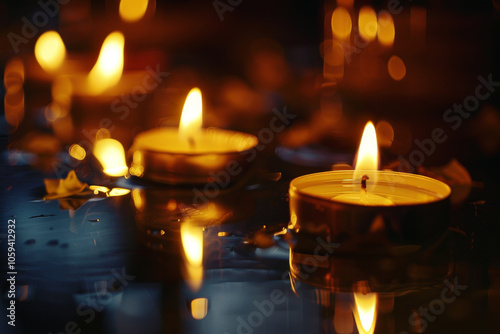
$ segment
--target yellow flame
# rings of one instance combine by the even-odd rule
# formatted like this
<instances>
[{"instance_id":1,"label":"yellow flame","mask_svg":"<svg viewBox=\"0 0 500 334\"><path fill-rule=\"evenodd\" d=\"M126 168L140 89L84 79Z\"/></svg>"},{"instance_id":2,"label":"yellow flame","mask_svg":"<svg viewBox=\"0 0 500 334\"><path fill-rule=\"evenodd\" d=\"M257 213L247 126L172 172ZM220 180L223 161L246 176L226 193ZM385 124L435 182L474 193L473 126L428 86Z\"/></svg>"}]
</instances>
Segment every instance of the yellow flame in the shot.
<instances>
[{"instance_id":1,"label":"yellow flame","mask_svg":"<svg viewBox=\"0 0 500 334\"><path fill-rule=\"evenodd\" d=\"M395 36L395 28L393 19L391 15L388 11L380 11L378 19L378 27L377 36L380 43L385 46L392 46L394 42Z\"/></svg>"},{"instance_id":2,"label":"yellow flame","mask_svg":"<svg viewBox=\"0 0 500 334\"><path fill-rule=\"evenodd\" d=\"M355 306L353 311L354 317L358 330L359 334L373 334L375 330L377 314L377 306L378 302L376 293L369 293L365 294L359 293L354 293Z\"/></svg>"},{"instance_id":3,"label":"yellow flame","mask_svg":"<svg viewBox=\"0 0 500 334\"><path fill-rule=\"evenodd\" d=\"M99 94L118 83L121 77L123 70L123 53L125 40L123 34L120 32L116 31L107 36L102 45L98 59L96 63L90 72L87 79L88 89L89 93L94 94Z\"/></svg>"},{"instance_id":4,"label":"yellow flame","mask_svg":"<svg viewBox=\"0 0 500 334\"><path fill-rule=\"evenodd\" d=\"M148 0L121 0L119 7L119 13L122 20L128 22L135 22L141 19L145 15L148 5Z\"/></svg>"},{"instance_id":5,"label":"yellow flame","mask_svg":"<svg viewBox=\"0 0 500 334\"><path fill-rule=\"evenodd\" d=\"M114 197L123 196L128 194L132 191L130 189L120 188L114 188L106 195L109 197Z\"/></svg>"},{"instance_id":6,"label":"yellow flame","mask_svg":"<svg viewBox=\"0 0 500 334\"><path fill-rule=\"evenodd\" d=\"M394 55L389 59L388 64L388 71L391 78L397 81L399 81L403 79L406 75L406 67L404 61L399 57L395 55Z\"/></svg>"},{"instance_id":7,"label":"yellow flame","mask_svg":"<svg viewBox=\"0 0 500 334\"><path fill-rule=\"evenodd\" d=\"M189 93L186 99L183 109L180 121L179 130L179 137L183 140L193 140L196 135L200 130L202 126L202 98L201 91L197 88L193 88Z\"/></svg>"},{"instance_id":8,"label":"yellow flame","mask_svg":"<svg viewBox=\"0 0 500 334\"><path fill-rule=\"evenodd\" d=\"M375 128L371 121L366 124L359 147L355 166L355 170L378 170L378 153L377 140Z\"/></svg>"},{"instance_id":9,"label":"yellow flame","mask_svg":"<svg viewBox=\"0 0 500 334\"><path fill-rule=\"evenodd\" d=\"M191 313L194 319L200 320L206 317L208 310L208 299L206 298L195 298L191 303Z\"/></svg>"},{"instance_id":10,"label":"yellow flame","mask_svg":"<svg viewBox=\"0 0 500 334\"><path fill-rule=\"evenodd\" d=\"M74 144L70 146L69 151L70 156L78 160L83 160L86 156L86 152L84 148L78 144Z\"/></svg>"},{"instance_id":11,"label":"yellow flame","mask_svg":"<svg viewBox=\"0 0 500 334\"><path fill-rule=\"evenodd\" d=\"M366 41L370 41L374 40L377 34L377 16L375 11L372 7L368 6L363 6L360 10L358 18L358 24L360 36Z\"/></svg>"},{"instance_id":12,"label":"yellow flame","mask_svg":"<svg viewBox=\"0 0 500 334\"><path fill-rule=\"evenodd\" d=\"M55 31L47 31L40 36L37 41L35 45L35 56L38 62L43 69L48 72L52 72L56 70L60 67L64 60L66 55L66 51L64 43L61 38L59 34Z\"/></svg>"},{"instance_id":13,"label":"yellow flame","mask_svg":"<svg viewBox=\"0 0 500 334\"><path fill-rule=\"evenodd\" d=\"M331 21L332 32L335 37L342 40L347 39L350 35L352 28L352 22L350 14L346 8L342 7L337 7L333 12L332 16Z\"/></svg>"},{"instance_id":14,"label":"yellow flame","mask_svg":"<svg viewBox=\"0 0 500 334\"><path fill-rule=\"evenodd\" d=\"M99 161L103 167L103 172L108 175L113 176L124 176L127 174L128 168L125 161L125 153L124 149L122 145L119 141L109 138L105 138L107 139L98 140L94 147L94 155Z\"/></svg>"}]
</instances>

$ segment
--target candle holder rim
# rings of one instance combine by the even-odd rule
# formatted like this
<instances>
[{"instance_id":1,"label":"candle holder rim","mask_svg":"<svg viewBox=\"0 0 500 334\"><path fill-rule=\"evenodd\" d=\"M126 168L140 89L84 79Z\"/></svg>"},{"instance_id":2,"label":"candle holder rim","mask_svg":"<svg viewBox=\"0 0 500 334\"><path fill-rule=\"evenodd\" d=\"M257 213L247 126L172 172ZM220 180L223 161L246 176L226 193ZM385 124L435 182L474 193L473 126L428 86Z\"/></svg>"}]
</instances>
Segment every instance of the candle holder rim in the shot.
<instances>
[{"instance_id":1,"label":"candle holder rim","mask_svg":"<svg viewBox=\"0 0 500 334\"><path fill-rule=\"evenodd\" d=\"M214 129L225 132L244 136L253 139L254 143L246 148L242 150L235 150L220 152L215 151L199 152L177 152L160 150L142 147L134 143L130 149L130 151L143 151L152 153L165 154L176 156L187 156L194 157L208 155L228 155L240 154L251 150L258 145L258 138L254 135L243 132L231 130L224 129L215 127L202 128L203 132L213 131ZM153 129L147 130L138 134L135 138L134 141L143 134L148 131L160 131L166 129L177 129L176 127L170 126L160 127Z\"/></svg>"},{"instance_id":2,"label":"candle holder rim","mask_svg":"<svg viewBox=\"0 0 500 334\"><path fill-rule=\"evenodd\" d=\"M300 179L316 175L337 174L347 174L354 173L356 170L340 170L336 171L328 171L306 174L295 178L290 182L289 193L314 200L322 201L334 204L351 207L379 207L379 205L367 205L344 202L338 202L330 200L324 197L316 196L300 191L295 183ZM420 179L437 183L445 189L446 193L441 197L437 197L436 199L429 202L419 202L408 204L403 203L396 206L402 208L428 205L429 204L448 201L451 195L451 188L445 183L436 179L421 175L403 172L399 172L382 170L378 170L379 173L386 175L393 175L398 176L409 177ZM373 170L366 170L366 172L376 172ZM386 206L390 208L395 206ZM358 170L359 172L364 170Z\"/></svg>"}]
</instances>

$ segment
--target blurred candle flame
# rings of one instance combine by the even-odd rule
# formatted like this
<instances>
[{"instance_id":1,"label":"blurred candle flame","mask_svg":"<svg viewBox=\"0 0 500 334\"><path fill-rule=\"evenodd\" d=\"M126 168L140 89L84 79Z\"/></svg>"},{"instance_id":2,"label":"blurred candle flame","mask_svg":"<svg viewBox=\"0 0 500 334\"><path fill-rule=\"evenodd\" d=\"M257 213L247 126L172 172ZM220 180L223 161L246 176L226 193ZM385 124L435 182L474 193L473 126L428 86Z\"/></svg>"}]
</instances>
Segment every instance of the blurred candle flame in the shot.
<instances>
[{"instance_id":1,"label":"blurred candle flame","mask_svg":"<svg viewBox=\"0 0 500 334\"><path fill-rule=\"evenodd\" d=\"M47 72L52 72L56 70L60 67L64 60L66 55L66 49L64 43L61 38L59 34L55 31L47 31L40 36L37 41L35 45L35 57L38 62L43 69Z\"/></svg>"},{"instance_id":2,"label":"blurred candle flame","mask_svg":"<svg viewBox=\"0 0 500 334\"><path fill-rule=\"evenodd\" d=\"M88 90L90 94L96 95L117 84L122 76L124 59L123 53L125 40L123 35L121 32L115 31L107 36L102 45L98 59L96 63L90 72L87 79Z\"/></svg>"},{"instance_id":3,"label":"blurred candle flame","mask_svg":"<svg viewBox=\"0 0 500 334\"><path fill-rule=\"evenodd\" d=\"M194 319L199 320L200 320L206 317L208 310L208 299L206 298L195 298L191 303L191 313Z\"/></svg>"},{"instance_id":4,"label":"blurred candle flame","mask_svg":"<svg viewBox=\"0 0 500 334\"><path fill-rule=\"evenodd\" d=\"M332 12L331 24L333 36L340 40L345 40L349 38L352 28L352 22L350 14L348 10L343 7L338 7Z\"/></svg>"},{"instance_id":5,"label":"blurred candle flame","mask_svg":"<svg viewBox=\"0 0 500 334\"><path fill-rule=\"evenodd\" d=\"M141 19L145 15L148 5L149 0L121 0L119 7L119 13L122 20L126 22L135 22Z\"/></svg>"},{"instance_id":6,"label":"blurred candle flame","mask_svg":"<svg viewBox=\"0 0 500 334\"><path fill-rule=\"evenodd\" d=\"M375 330L377 314L377 310L378 302L376 293L369 293L365 294L359 293L354 293L354 297L355 303L353 312L355 321L358 329L359 334L373 334Z\"/></svg>"},{"instance_id":7,"label":"blurred candle flame","mask_svg":"<svg viewBox=\"0 0 500 334\"><path fill-rule=\"evenodd\" d=\"M186 99L183 109L180 121L179 130L179 137L183 140L188 140L192 142L201 129L202 125L202 97L200 89L194 87L189 93Z\"/></svg>"},{"instance_id":8,"label":"blurred candle flame","mask_svg":"<svg viewBox=\"0 0 500 334\"><path fill-rule=\"evenodd\" d=\"M119 141L109 138L105 138L97 141L94 147L94 155L99 161L103 167L103 172L108 175L117 177L127 175L128 168L126 164L125 157L125 153L124 149L122 145Z\"/></svg>"},{"instance_id":9,"label":"blurred candle flame","mask_svg":"<svg viewBox=\"0 0 500 334\"><path fill-rule=\"evenodd\" d=\"M358 18L358 24L360 36L366 41L370 41L374 40L377 34L377 17L376 13L372 7L368 6L363 6L360 10Z\"/></svg>"},{"instance_id":10,"label":"blurred candle flame","mask_svg":"<svg viewBox=\"0 0 500 334\"><path fill-rule=\"evenodd\" d=\"M126 195L130 193L131 191L130 189L122 188L113 188L112 190L107 193L108 198L109 197L117 197Z\"/></svg>"},{"instance_id":11,"label":"blurred candle flame","mask_svg":"<svg viewBox=\"0 0 500 334\"><path fill-rule=\"evenodd\" d=\"M380 43L385 46L389 47L393 45L395 37L395 28L393 19L391 15L388 11L380 11L378 19L378 27L377 36Z\"/></svg>"},{"instance_id":12,"label":"blurred candle flame","mask_svg":"<svg viewBox=\"0 0 500 334\"><path fill-rule=\"evenodd\" d=\"M180 228L181 240L184 251L186 262L186 279L188 284L192 291L198 291L201 286L203 275L203 231L201 227L193 225L190 221L182 223Z\"/></svg>"},{"instance_id":13,"label":"blurred candle flame","mask_svg":"<svg viewBox=\"0 0 500 334\"><path fill-rule=\"evenodd\" d=\"M78 160L83 160L86 156L86 152L84 148L78 144L74 144L70 146L69 151L70 156Z\"/></svg>"},{"instance_id":14,"label":"blurred candle flame","mask_svg":"<svg viewBox=\"0 0 500 334\"><path fill-rule=\"evenodd\" d=\"M406 67L404 61L399 57L395 55L392 55L388 62L388 72L392 79L396 80L394 81L399 81L403 79L406 75Z\"/></svg>"}]
</instances>

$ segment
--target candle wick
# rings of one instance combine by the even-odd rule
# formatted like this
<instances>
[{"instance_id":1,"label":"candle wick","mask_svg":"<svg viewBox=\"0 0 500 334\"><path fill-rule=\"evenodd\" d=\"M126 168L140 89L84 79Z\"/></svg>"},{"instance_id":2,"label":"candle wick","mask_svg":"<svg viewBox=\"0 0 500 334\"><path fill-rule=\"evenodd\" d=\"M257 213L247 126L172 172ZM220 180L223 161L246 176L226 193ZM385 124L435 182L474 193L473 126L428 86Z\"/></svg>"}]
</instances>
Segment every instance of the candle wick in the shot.
<instances>
[{"instance_id":1,"label":"candle wick","mask_svg":"<svg viewBox=\"0 0 500 334\"><path fill-rule=\"evenodd\" d=\"M362 176L361 183L361 188L366 192L367 185L367 181L369 178L366 174Z\"/></svg>"}]
</instances>

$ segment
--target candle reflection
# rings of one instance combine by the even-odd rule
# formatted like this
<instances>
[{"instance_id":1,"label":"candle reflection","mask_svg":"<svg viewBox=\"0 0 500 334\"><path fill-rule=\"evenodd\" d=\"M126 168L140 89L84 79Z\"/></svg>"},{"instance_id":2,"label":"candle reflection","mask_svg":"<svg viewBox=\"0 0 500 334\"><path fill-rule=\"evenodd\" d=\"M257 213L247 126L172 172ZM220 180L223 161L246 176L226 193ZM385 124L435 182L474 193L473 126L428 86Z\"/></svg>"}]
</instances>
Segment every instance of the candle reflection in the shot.
<instances>
[{"instance_id":1,"label":"candle reflection","mask_svg":"<svg viewBox=\"0 0 500 334\"><path fill-rule=\"evenodd\" d=\"M180 228L181 238L185 259L185 276L186 282L190 289L194 292L198 291L201 288L203 276L203 229L199 226L194 225L192 222L188 221L181 224Z\"/></svg>"},{"instance_id":2,"label":"candle reflection","mask_svg":"<svg viewBox=\"0 0 500 334\"><path fill-rule=\"evenodd\" d=\"M355 306L353 310L354 317L359 334L373 334L375 330L376 321L377 315L377 293L354 293Z\"/></svg>"}]
</instances>

